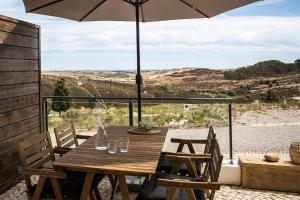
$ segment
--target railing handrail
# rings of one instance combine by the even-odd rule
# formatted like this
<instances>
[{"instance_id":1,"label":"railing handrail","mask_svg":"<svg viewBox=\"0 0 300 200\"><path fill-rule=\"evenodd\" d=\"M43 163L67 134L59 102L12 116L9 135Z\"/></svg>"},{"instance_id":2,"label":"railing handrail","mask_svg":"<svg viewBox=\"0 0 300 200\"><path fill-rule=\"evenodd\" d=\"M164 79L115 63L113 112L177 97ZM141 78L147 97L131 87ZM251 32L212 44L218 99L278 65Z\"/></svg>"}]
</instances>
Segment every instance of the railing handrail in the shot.
<instances>
[{"instance_id":1,"label":"railing handrail","mask_svg":"<svg viewBox=\"0 0 300 200\"><path fill-rule=\"evenodd\" d=\"M194 97L144 97L141 99L146 100L170 100L174 101L178 100L185 101L185 100L190 101L202 101L200 100L207 101L211 100L213 101L217 101L232 102L232 98L212 98ZM52 98L61 99L93 99L112 100L137 100L137 97L110 97L86 96L44 96L41 98L48 99L54 99Z\"/></svg>"}]
</instances>

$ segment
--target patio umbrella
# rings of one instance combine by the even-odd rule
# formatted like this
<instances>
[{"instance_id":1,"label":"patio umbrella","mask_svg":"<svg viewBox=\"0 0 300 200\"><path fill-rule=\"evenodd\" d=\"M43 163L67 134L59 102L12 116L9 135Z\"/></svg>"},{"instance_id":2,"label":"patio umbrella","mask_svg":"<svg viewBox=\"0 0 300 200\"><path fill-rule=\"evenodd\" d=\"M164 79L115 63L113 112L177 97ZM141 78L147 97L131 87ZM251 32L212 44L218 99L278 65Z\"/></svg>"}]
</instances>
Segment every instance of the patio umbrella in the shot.
<instances>
[{"instance_id":1,"label":"patio umbrella","mask_svg":"<svg viewBox=\"0 0 300 200\"><path fill-rule=\"evenodd\" d=\"M141 122L141 89L142 79L140 67L140 39L139 22L146 22L198 18L210 18L226 11L231 10L257 1L259 0L42 0L23 0L27 12L53 16L65 18L81 22L86 21L136 21L136 34L137 56L137 70L136 79L138 103L138 121Z\"/></svg>"}]
</instances>

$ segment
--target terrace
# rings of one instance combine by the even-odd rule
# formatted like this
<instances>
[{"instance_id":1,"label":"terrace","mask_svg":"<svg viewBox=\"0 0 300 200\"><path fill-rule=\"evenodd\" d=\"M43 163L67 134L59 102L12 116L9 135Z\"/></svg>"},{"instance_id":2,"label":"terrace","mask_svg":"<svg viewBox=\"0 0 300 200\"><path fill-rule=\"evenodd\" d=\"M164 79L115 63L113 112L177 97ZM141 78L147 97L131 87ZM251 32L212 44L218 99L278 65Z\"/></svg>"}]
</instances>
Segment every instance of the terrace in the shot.
<instances>
[{"instance_id":1,"label":"terrace","mask_svg":"<svg viewBox=\"0 0 300 200\"><path fill-rule=\"evenodd\" d=\"M27 137L41 131L50 131L54 147L56 146L53 128L65 120L74 120L77 131L89 135L95 134L97 126L96 119L96 114L101 112L101 107L95 107L88 111L90 121L95 122L91 125L80 126L81 116L76 116L84 103L95 102L99 101L109 107L112 112L123 111L118 113L120 119L111 121L111 125L126 126L137 125L136 98L68 97L41 97L40 44L39 27L35 25L2 16L0 20L0 95L0 153L1 157L0 166L0 189L2 193L0 199L27 199L25 184L18 172L17 168L20 164L18 155L17 144ZM183 98L146 98L142 100L145 107L143 111L145 116L159 116L156 125L161 126L166 125L167 118L160 117L172 112L184 112L184 105L195 105L195 108L211 106L221 108L223 115L221 128L216 127L217 139L220 144L220 148L225 160L221 169L220 180L222 187L216 194L215 199L300 199L299 193L273 191L253 189L248 189L241 187L242 181L242 176L237 158L246 156L258 158L262 161L262 154L270 152L275 152L281 154L281 159L289 161L288 146L294 138L290 133L295 131L289 127L283 128L290 137L283 140L280 144L272 143L272 139L277 142L281 137L277 138L273 131L266 126L260 128L254 127L234 127L232 108L233 104L231 99L221 99ZM208 128L196 129L174 129L170 128L163 147L163 151L175 152L178 146L170 142L170 138L176 137L197 139L206 137ZM49 104L58 99L68 99L72 99L72 114L60 116L51 110ZM109 181L106 177L98 186L103 199L110 199L112 189ZM291 185L299 185L299 179L289 179ZM256 138L252 133L249 137L249 132L257 132ZM194 147L197 152L204 151L200 148ZM262 133L267 133L268 137L262 137ZM134 199L136 195L132 194L130 199ZM201 123L207 123L201 117ZM295 169L299 171L299 166L295 165ZM117 198L121 198L121 194L117 194ZM204 116L208 121L210 117ZM33 181L37 181L35 176ZM191 112L187 109L186 113Z\"/></svg>"}]
</instances>

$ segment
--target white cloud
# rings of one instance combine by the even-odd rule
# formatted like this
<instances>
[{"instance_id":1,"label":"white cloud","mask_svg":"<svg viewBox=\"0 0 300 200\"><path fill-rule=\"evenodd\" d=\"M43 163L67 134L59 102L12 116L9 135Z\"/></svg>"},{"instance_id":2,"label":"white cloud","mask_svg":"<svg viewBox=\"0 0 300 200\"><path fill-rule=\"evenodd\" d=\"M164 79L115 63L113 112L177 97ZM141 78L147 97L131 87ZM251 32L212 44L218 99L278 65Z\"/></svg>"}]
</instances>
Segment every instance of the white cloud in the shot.
<instances>
[{"instance_id":1,"label":"white cloud","mask_svg":"<svg viewBox=\"0 0 300 200\"><path fill-rule=\"evenodd\" d=\"M183 50L191 52L204 51L220 51L234 49L238 49L241 51L266 51L264 52L281 51L300 52L300 28L298 25L300 22L300 17L276 17L257 16L253 17L221 17L208 20L188 20L142 24L141 29L141 39L143 51L156 52L154 51L167 52L178 52ZM69 52L80 51L135 51L135 28L134 23L105 22L73 23L63 21L54 23L42 23L43 37L43 51L65 51Z\"/></svg>"},{"instance_id":2,"label":"white cloud","mask_svg":"<svg viewBox=\"0 0 300 200\"><path fill-rule=\"evenodd\" d=\"M300 54L300 17L294 16L229 16L224 14L212 19L186 20L147 23L141 25L141 42L143 55L150 55L157 52L161 57L158 62L163 62L165 57L182 53L189 55L202 54L206 53L212 55L223 55L222 60L216 65L223 65L224 60L228 59L228 54L242 54L245 56L239 60L253 56L253 60L257 61L256 56L260 59L267 59L271 57L263 57L263 55L278 55L282 58L294 59L294 55ZM130 22L96 22L80 23L58 18L32 14L25 14L24 8L20 0L0 1L0 10L2 14L17 18L41 25L42 31L42 47L43 55L47 57L53 53L61 55L84 55L90 54L97 55L102 52L114 54L123 53L128 53L134 56L136 50L135 29L135 24ZM281 3L286 0L266 0L255 5L267 5ZM235 58L229 62L235 64L245 64L241 61L238 63ZM214 60L207 58L209 66ZM198 63L195 58L193 63ZM179 61L174 59L175 64ZM110 60L106 62L114 62Z\"/></svg>"}]
</instances>

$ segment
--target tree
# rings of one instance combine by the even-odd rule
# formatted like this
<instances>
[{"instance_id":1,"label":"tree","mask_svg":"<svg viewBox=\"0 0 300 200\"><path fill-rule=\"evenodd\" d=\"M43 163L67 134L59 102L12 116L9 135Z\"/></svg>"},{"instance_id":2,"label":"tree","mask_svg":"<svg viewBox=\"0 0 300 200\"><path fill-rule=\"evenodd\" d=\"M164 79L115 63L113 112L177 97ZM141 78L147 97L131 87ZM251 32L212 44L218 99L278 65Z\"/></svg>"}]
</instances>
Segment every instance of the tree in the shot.
<instances>
[{"instance_id":1,"label":"tree","mask_svg":"<svg viewBox=\"0 0 300 200\"><path fill-rule=\"evenodd\" d=\"M71 104L71 99L65 99L57 98L53 98L52 109L57 112L59 112L59 116L61 116L61 112L65 112L70 108ZM61 79L57 81L54 91L53 96L69 96L70 94L70 93L67 87L66 89L65 82L65 81L62 77Z\"/></svg>"}]
</instances>

